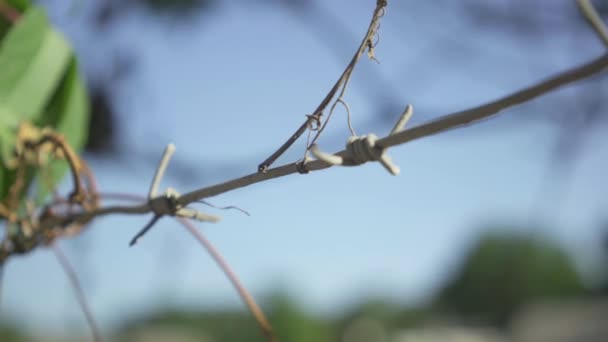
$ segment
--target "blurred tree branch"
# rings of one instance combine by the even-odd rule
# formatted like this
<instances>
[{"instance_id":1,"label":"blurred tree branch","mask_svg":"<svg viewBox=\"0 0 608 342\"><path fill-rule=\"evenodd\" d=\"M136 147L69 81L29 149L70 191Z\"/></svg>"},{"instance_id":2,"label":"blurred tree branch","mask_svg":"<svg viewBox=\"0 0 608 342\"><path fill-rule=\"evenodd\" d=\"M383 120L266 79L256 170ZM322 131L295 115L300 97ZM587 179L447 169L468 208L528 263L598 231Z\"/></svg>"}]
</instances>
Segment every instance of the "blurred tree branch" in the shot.
<instances>
[{"instance_id":1,"label":"blurred tree branch","mask_svg":"<svg viewBox=\"0 0 608 342\"><path fill-rule=\"evenodd\" d=\"M595 30L598 36L603 42L608 49L608 29L602 20L598 12L593 5L590 0L576 0L579 8L589 23L591 27Z\"/></svg>"}]
</instances>

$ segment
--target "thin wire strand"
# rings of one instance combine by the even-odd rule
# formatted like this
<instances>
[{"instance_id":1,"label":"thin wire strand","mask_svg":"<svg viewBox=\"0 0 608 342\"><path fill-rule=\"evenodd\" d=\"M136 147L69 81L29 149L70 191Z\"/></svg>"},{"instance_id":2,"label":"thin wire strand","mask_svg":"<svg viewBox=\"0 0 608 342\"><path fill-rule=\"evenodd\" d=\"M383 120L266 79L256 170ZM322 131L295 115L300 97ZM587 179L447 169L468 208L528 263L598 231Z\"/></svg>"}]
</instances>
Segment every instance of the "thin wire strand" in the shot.
<instances>
[{"instance_id":1,"label":"thin wire strand","mask_svg":"<svg viewBox=\"0 0 608 342\"><path fill-rule=\"evenodd\" d=\"M189 221L183 218L176 218L193 236L204 248L215 261L216 263L229 280L258 323L264 335L269 342L275 342L277 339L273 332L272 326L259 306L251 295L242 284L239 279L219 252L207 238Z\"/></svg>"},{"instance_id":2,"label":"thin wire strand","mask_svg":"<svg viewBox=\"0 0 608 342\"><path fill-rule=\"evenodd\" d=\"M93 341L98 342L102 341L101 333L86 299L83 289L79 281L76 273L73 267L61 249L56 243L52 243L50 246L53 252L67 276L73 289L81 309L90 329L93 339Z\"/></svg>"},{"instance_id":3,"label":"thin wire strand","mask_svg":"<svg viewBox=\"0 0 608 342\"><path fill-rule=\"evenodd\" d=\"M342 99L338 99L336 103L341 103L344 107L346 111L347 117L347 124L350 132L352 136L357 136L352 123L352 118L350 109L346 101Z\"/></svg>"},{"instance_id":4,"label":"thin wire strand","mask_svg":"<svg viewBox=\"0 0 608 342\"><path fill-rule=\"evenodd\" d=\"M237 206L230 205L228 206L217 206L207 201L203 200L200 200L196 202L199 203L204 204L206 205L213 208L221 210L230 210L230 209L239 211L248 216L251 216L251 214L247 211Z\"/></svg>"}]
</instances>

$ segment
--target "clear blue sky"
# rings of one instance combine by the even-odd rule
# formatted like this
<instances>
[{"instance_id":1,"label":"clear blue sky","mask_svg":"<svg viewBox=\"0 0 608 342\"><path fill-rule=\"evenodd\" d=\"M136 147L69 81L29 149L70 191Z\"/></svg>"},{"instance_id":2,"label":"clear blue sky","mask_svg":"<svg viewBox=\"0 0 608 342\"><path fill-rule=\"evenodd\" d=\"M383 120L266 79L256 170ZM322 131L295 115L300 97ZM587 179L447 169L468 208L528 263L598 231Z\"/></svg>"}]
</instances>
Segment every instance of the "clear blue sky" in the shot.
<instances>
[{"instance_id":1,"label":"clear blue sky","mask_svg":"<svg viewBox=\"0 0 608 342\"><path fill-rule=\"evenodd\" d=\"M305 176L295 175L259 184L211 199L217 205L237 205L252 213L251 218L232 211L215 212L223 217L221 224L199 224L200 229L218 247L249 289L259 296L273 289L286 289L308 309L329 314L371 295L414 304L430 297L486 224L503 223L549 227L541 231L566 246L583 264L596 242L598 225L607 206L604 187L598 181L607 168L608 147L600 133L590 136L567 184L553 184L546 179L550 151L556 140L557 127L546 120L525 120L525 116L546 117L555 93L477 126L413 142L389 151L403 173L393 178L375 163L355 168L334 168ZM90 75L103 75L114 48L127 47L136 54L135 72L117 85L121 159L91 159L101 190L146 194L157 159L168 142L177 144L176 162L193 170L180 178L171 175L171 164L164 184L185 191L252 172L260 161L276 148L320 102L352 55L368 23L375 1L318 3L339 21L334 24L353 38L330 49L308 26L280 6L244 6L239 2L227 2L221 10L197 17L187 24L157 22L142 14L132 14L103 34L88 29L85 1L72 7L49 1L52 18L72 41ZM355 71L347 97L358 133L386 134L393 122L376 118L384 96L395 98L399 107L384 115L396 118L406 103L415 106L413 124L491 100L599 55L603 49L587 31L569 35L551 35L535 44L489 31L473 30L456 8L446 6L443 12L432 11L422 2L391 2L381 25L381 40L376 52L382 64L362 60ZM142 312L165 305L183 305L192 308L242 305L228 281L205 253L180 226L165 218L135 248L128 248L128 241L148 218L118 216L97 220L83 236L61 243L79 271L95 313L106 327ZM66 279L50 252L42 250L9 262L3 294L3 310L29 326L59 331L85 325ZM337 112L320 146L329 151L340 149L348 135L343 112ZM304 149L301 143L279 161L283 163L299 159ZM564 95L576 94L576 86L559 92Z\"/></svg>"}]
</instances>

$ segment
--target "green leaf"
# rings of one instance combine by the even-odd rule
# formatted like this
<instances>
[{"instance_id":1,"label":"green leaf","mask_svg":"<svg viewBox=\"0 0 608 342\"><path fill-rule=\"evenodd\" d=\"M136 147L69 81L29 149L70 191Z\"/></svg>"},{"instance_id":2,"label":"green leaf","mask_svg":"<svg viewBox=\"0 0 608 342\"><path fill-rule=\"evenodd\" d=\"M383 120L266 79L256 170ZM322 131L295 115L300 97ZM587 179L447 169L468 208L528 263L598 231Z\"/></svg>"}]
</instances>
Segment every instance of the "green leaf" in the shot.
<instances>
[{"instance_id":1,"label":"green leaf","mask_svg":"<svg viewBox=\"0 0 608 342\"><path fill-rule=\"evenodd\" d=\"M77 151L83 146L87 136L88 116L88 103L85 89L69 45L62 35L49 26L44 10L36 6L31 6L11 29L0 44L0 120L0 161L6 162L13 154L19 122L26 120L39 127L50 126L65 136L68 143ZM49 186L54 187L64 174L67 168L65 161L53 161L42 170L28 168L26 185L30 184L33 178L37 179L39 191L38 195L39 199L48 193ZM0 201L5 197L11 184L15 181L15 171L4 167L0 173ZM12 0L18 2L25 4L25 0Z\"/></svg>"},{"instance_id":2,"label":"green leaf","mask_svg":"<svg viewBox=\"0 0 608 342\"><path fill-rule=\"evenodd\" d=\"M7 165L9 160L12 156L12 154L16 140L16 134L18 126L18 120L17 115L6 108L0 107L0 164Z\"/></svg>"},{"instance_id":3,"label":"green leaf","mask_svg":"<svg viewBox=\"0 0 608 342\"><path fill-rule=\"evenodd\" d=\"M29 0L3 0L7 3L12 7L19 11L23 12L24 11L31 5L31 1Z\"/></svg>"},{"instance_id":4,"label":"green leaf","mask_svg":"<svg viewBox=\"0 0 608 342\"><path fill-rule=\"evenodd\" d=\"M13 86L28 67L27 61L31 60L36 51L38 50L42 43L47 22L43 12L34 9L27 12L13 28L0 45L0 65L3 71L0 77L0 100L3 100L10 92Z\"/></svg>"},{"instance_id":5,"label":"green leaf","mask_svg":"<svg viewBox=\"0 0 608 342\"><path fill-rule=\"evenodd\" d=\"M19 114L21 118L36 122L39 118L62 76L70 58L71 52L68 44L63 37L49 26L43 9L33 5L9 32L0 47L0 70L4 71L0 75L0 104L14 112Z\"/></svg>"},{"instance_id":6,"label":"green leaf","mask_svg":"<svg viewBox=\"0 0 608 342\"><path fill-rule=\"evenodd\" d=\"M89 111L88 100L85 87L76 62L75 58L71 58L70 62L61 84L54 96L41 122L42 125L50 125L54 127L56 131L64 135L66 139L75 150L79 151L85 144L88 132Z\"/></svg>"},{"instance_id":7,"label":"green leaf","mask_svg":"<svg viewBox=\"0 0 608 342\"><path fill-rule=\"evenodd\" d=\"M8 186L8 182L7 184L6 182L8 177L5 177L5 174L8 170L3 167L0 167L0 201L2 201L4 199L5 195L5 187L7 190Z\"/></svg>"},{"instance_id":8,"label":"green leaf","mask_svg":"<svg viewBox=\"0 0 608 342\"><path fill-rule=\"evenodd\" d=\"M88 104L86 90L77 66L76 60L73 58L61 84L54 96L43 119L43 124L54 126L57 132L63 134L66 140L76 152L80 151L85 144L88 132L89 109ZM43 174L44 179L38 182L38 201L42 201L52 187L53 187L61 180L68 168L67 162L63 160L55 160L50 163L46 170L47 174Z\"/></svg>"},{"instance_id":9,"label":"green leaf","mask_svg":"<svg viewBox=\"0 0 608 342\"><path fill-rule=\"evenodd\" d=\"M16 116L11 112L5 108L0 107L0 201L3 199L8 191L9 186L12 182L14 178L14 172L6 168L7 162L12 156L16 139L16 124L17 126Z\"/></svg>"}]
</instances>

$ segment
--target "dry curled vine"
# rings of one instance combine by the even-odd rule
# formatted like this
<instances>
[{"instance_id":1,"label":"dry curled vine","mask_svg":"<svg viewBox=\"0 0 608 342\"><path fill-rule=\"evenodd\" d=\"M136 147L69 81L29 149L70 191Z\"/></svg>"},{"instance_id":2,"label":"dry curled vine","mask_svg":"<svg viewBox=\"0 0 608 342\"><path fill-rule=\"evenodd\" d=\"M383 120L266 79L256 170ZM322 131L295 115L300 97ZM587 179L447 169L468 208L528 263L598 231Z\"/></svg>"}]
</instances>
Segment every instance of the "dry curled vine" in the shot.
<instances>
[{"instance_id":1,"label":"dry curled vine","mask_svg":"<svg viewBox=\"0 0 608 342\"><path fill-rule=\"evenodd\" d=\"M73 150L61 135L48 128L40 129L26 123L22 123L19 129L15 151L15 158L8 163L10 167L16 169L16 179L10 188L7 196L0 204L0 218L6 219L9 230L13 230L13 234L6 234L0 246L0 259L2 263L10 254L23 254L41 245L49 245L59 236L68 236L78 234L82 228L87 222L82 220L77 222L66 222L61 229L43 229L41 223L52 217L61 217L81 212L89 212L98 208L98 201L94 195L96 191L95 182L88 166ZM26 186L29 167L35 167L44 168L49 162L49 158L63 159L67 162L73 182L73 189L67 197L63 198L56 193L53 201L37 210L33 199L27 199L25 214L20 215L20 200L27 191ZM16 227L20 229L11 229Z\"/></svg>"},{"instance_id":2,"label":"dry curled vine","mask_svg":"<svg viewBox=\"0 0 608 342\"><path fill-rule=\"evenodd\" d=\"M262 172L266 172L271 165L308 129L318 131L312 141L307 144L307 150L311 147L318 138L326 126L330 118L337 103L345 103L343 99L349 80L354 69L362 54L367 50L370 59L376 60L374 50L376 43L374 43L374 37L376 37L380 19L384 14L387 4L387 0L377 0L376 8L374 10L370 24L364 37L355 54L337 81L312 114L306 115L307 119L290 137L286 142L282 145L270 156L258 166L258 171ZM338 99L333 104L327 117L322 123L322 116L324 111L339 91Z\"/></svg>"},{"instance_id":3,"label":"dry curled vine","mask_svg":"<svg viewBox=\"0 0 608 342\"><path fill-rule=\"evenodd\" d=\"M90 326L95 341L102 340L71 266L55 243L58 237L76 234L96 217L112 214L153 214L150 220L131 242L131 246L165 215L175 217L209 253L230 280L260 326L268 341L276 341L269 321L219 253L188 219L210 222L219 221L218 217L199 212L187 206L213 196L274 178L324 169L336 165L357 165L370 160L380 160L388 169L392 169L386 155L388 148L417 139L478 122L511 107L528 101L561 87L600 73L608 68L608 54L584 64L561 73L502 98L474 108L450 114L406 130L401 130L413 112L409 105L390 134L381 139L371 135L351 138L346 149L334 154L322 153L315 144L328 122L337 104L342 104L347 112L350 126L350 109L343 98L353 71L362 54L367 50L369 59L376 59L374 51L380 18L384 15L387 0L378 0L368 29L357 51L338 80L316 109L279 149L258 166L258 172L182 194L170 188L158 195L158 188L174 148L170 144L165 152L152 182L147 199L136 196L122 195L122 199L142 202L135 205L123 205L101 206L99 201L103 196L97 192L93 176L86 164L72 149L62 136L49 129L39 130L25 124L20 131L12 165L18 172L7 197L0 203L0 218L7 222L7 232L0 244L0 273L4 264L11 256L28 253L38 247L50 246L71 280L84 313ZM27 168L38 167L45 163L44 158L64 159L69 166L74 188L66 197L54 193L53 201L37 209L33 201L27 200L26 210L20 210L19 202L26 189ZM274 168L268 168L307 130L316 131L314 138L307 143L306 150L310 150L321 159L300 161ZM589 0L577 0L581 10L600 38L608 45L608 33ZM0 12L16 21L17 14L9 11L0 0ZM323 113L334 99L327 116L323 121ZM365 158L355 154L365 154Z\"/></svg>"}]
</instances>

